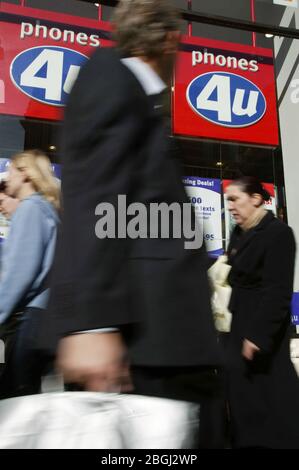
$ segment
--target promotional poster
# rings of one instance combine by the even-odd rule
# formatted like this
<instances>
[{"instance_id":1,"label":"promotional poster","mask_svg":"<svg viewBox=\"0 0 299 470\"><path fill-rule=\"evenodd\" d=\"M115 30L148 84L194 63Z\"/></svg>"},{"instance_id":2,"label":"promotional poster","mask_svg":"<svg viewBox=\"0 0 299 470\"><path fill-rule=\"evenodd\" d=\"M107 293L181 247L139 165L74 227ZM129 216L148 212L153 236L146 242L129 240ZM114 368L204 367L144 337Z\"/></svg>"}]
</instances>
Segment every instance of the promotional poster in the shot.
<instances>
[{"instance_id":1,"label":"promotional poster","mask_svg":"<svg viewBox=\"0 0 299 470\"><path fill-rule=\"evenodd\" d=\"M183 183L189 199L195 209L195 213L200 227L203 231L205 244L209 255L213 257L217 257L223 253L222 234L221 209L221 181L218 179L214 179L195 177L189 177L185 176L183 179Z\"/></svg>"}]
</instances>

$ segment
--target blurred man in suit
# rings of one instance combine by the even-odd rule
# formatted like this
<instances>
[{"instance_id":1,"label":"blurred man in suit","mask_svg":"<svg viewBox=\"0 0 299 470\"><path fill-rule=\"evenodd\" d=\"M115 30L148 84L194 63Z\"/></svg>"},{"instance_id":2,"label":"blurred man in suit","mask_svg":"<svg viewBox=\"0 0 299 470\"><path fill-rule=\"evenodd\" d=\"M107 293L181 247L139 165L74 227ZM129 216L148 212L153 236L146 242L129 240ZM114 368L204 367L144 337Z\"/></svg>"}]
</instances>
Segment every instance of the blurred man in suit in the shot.
<instances>
[{"instance_id":1,"label":"blurred man in suit","mask_svg":"<svg viewBox=\"0 0 299 470\"><path fill-rule=\"evenodd\" d=\"M63 218L53 277L52 295L49 310L56 317L52 321L62 338L59 345L58 362L66 381L79 384L86 390L121 391L133 390L137 393L202 402L214 392L219 361L216 337L212 320L206 271L207 262L205 248L185 249L185 237L130 238L118 233L115 238L98 238L95 233L96 218L95 210L99 203L105 202L114 206L118 223L125 213L118 206L118 195L126 195L127 203L142 202L147 208L152 203L177 203L181 206L188 202L181 179L181 166L177 150L169 137L169 123L165 117L163 96L171 79L179 38L180 23L176 12L167 0L128 0L119 2L114 18L117 49L99 49L80 73L70 96L65 120L62 185L63 195Z\"/></svg>"}]
</instances>

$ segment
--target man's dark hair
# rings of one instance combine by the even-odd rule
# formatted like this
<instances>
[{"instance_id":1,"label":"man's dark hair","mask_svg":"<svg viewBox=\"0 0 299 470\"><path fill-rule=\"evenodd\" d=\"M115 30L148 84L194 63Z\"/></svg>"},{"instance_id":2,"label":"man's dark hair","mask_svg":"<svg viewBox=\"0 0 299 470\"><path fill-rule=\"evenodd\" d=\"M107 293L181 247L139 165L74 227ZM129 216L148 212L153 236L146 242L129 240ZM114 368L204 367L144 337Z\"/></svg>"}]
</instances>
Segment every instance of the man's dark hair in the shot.
<instances>
[{"instance_id":1,"label":"man's dark hair","mask_svg":"<svg viewBox=\"0 0 299 470\"><path fill-rule=\"evenodd\" d=\"M161 46L166 38L167 32L172 31L179 31L181 26L180 18L176 9L169 0L120 0L114 14L113 21L115 29L114 36L119 47L125 56L141 55L150 58L161 56Z\"/></svg>"}]
</instances>

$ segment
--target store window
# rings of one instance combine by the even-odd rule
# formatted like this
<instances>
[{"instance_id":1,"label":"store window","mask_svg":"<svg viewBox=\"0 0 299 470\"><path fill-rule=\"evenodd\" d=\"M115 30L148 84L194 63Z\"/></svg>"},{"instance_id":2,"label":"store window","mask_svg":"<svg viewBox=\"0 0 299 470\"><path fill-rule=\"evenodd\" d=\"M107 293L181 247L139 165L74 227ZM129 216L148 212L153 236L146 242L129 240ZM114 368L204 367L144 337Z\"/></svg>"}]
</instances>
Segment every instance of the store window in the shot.
<instances>
[{"instance_id":1,"label":"store window","mask_svg":"<svg viewBox=\"0 0 299 470\"><path fill-rule=\"evenodd\" d=\"M192 36L197 36L212 39L220 39L224 41L250 45L252 44L252 33L247 31L241 31L234 29L227 28L213 25L193 22L192 25Z\"/></svg>"},{"instance_id":2,"label":"store window","mask_svg":"<svg viewBox=\"0 0 299 470\"><path fill-rule=\"evenodd\" d=\"M20 4L20 0L5 0L6 3L16 4L19 5ZM1 4L1 0L0 2Z\"/></svg>"},{"instance_id":3,"label":"store window","mask_svg":"<svg viewBox=\"0 0 299 470\"><path fill-rule=\"evenodd\" d=\"M27 119L2 115L0 118L0 158L9 158L13 155L24 150L37 148L43 150L49 157L53 163L60 163L59 153L60 147L60 123L47 122L31 119Z\"/></svg>"},{"instance_id":4,"label":"store window","mask_svg":"<svg viewBox=\"0 0 299 470\"><path fill-rule=\"evenodd\" d=\"M110 21L112 17L114 9L113 7L105 6L101 6L102 16L102 20L105 21Z\"/></svg>"},{"instance_id":5,"label":"store window","mask_svg":"<svg viewBox=\"0 0 299 470\"><path fill-rule=\"evenodd\" d=\"M297 11L298 4L296 0L288 0L287 4L285 0L281 0L281 5L279 0L275 4L274 0L255 0L255 18L257 22L269 25L277 26L281 25L282 26L294 28L294 29L299 27L299 23L295 19ZM287 11L286 9L286 4L290 5Z\"/></svg>"},{"instance_id":6,"label":"store window","mask_svg":"<svg viewBox=\"0 0 299 470\"><path fill-rule=\"evenodd\" d=\"M92 19L98 19L98 8L92 3L82 1L78 0L60 0L56 1L50 0L26 0L25 5L28 7L41 9L51 11L55 11L60 13L64 13Z\"/></svg>"},{"instance_id":7,"label":"store window","mask_svg":"<svg viewBox=\"0 0 299 470\"><path fill-rule=\"evenodd\" d=\"M251 14L251 0L230 0L226 2L225 1L213 0L205 1L207 0L191 0L192 11L213 15L226 17L235 19L244 20L250 20Z\"/></svg>"},{"instance_id":8,"label":"store window","mask_svg":"<svg viewBox=\"0 0 299 470\"><path fill-rule=\"evenodd\" d=\"M232 84L231 93L228 100L232 102L223 120L220 113L216 119L212 108L220 109L218 93L220 89L216 87L211 95L207 94L201 102L202 109L196 109L196 98L199 94L195 95L195 102L186 101L186 87L181 93L182 101L171 107L169 99L169 117L173 116L175 112L180 114L183 127L177 129L173 126L173 137L181 148L183 159L183 174L187 177L195 177L220 181L223 189L224 182L243 174L256 175L265 183L275 186L277 211L282 210L285 215L284 185L281 152L278 136L273 140L269 135L272 131L261 129L255 138L254 132L262 122L271 123L275 120L276 107L272 102L271 112L268 105L261 104L256 122L250 117L256 113L254 98L258 92L256 87L261 86L259 81L246 87L246 78L253 83L258 75L256 61L264 65L270 63L273 46L273 39L261 34L193 22L191 31L185 21L184 32L191 32L195 42L195 75L186 76L187 84L206 72L211 78L216 74L216 80L222 77L221 72L226 72L225 80ZM0 158L8 158L18 151L30 148L40 148L47 152L53 162L58 163L60 154L59 135L60 124L54 111L58 109L53 102L57 97L40 96L40 90L30 90L25 87L10 84L8 88L3 90L4 109L0 118ZM94 40L90 38L98 31L88 31L88 18L98 19L98 8L94 3L75 0L26 0L26 6L47 10L66 13L86 18L86 27L80 36L80 28L72 25L58 29L53 25L52 35L63 34L73 28L80 41L68 45L76 52L88 55ZM250 0L225 2L213 1L194 1L192 3L192 10L207 14L229 16L236 19L247 20L251 19ZM26 47L47 46L42 37L37 37L28 33L18 48L12 36L20 31L10 23L5 25L7 32L2 39L4 64L8 71L13 60ZM243 101L236 97L236 87L233 83L239 72L238 89L244 85ZM113 7L103 6L101 10L103 20L109 20L113 11ZM182 45L179 53L191 53L193 47L192 39L189 44ZM61 82L59 88L55 90L62 100L68 87ZM173 1L178 8L187 9L188 2L184 0ZM271 100L275 100L275 78L273 73L270 79L270 85L274 91ZM18 67L23 66L20 61L13 70L15 81L18 81ZM263 53L256 53L253 44L265 48ZM223 190L221 198L220 218L224 210ZM223 227L222 239L224 249L226 233ZM24 67L28 67L28 56L24 55ZM79 54L74 54L68 60L77 60ZM47 71L41 71L43 79L48 78ZM248 101L251 91L253 96L251 106ZM285 50L287 42L283 42L281 51ZM63 77L69 76L69 70L65 70ZM101 45L107 45L100 36ZM1 106L1 81L0 83L0 108ZM82 65L74 62L73 66L77 67ZM269 84L264 88L266 96ZM32 97L27 104L28 94ZM233 116L236 108L238 116ZM16 113L16 117L6 115ZM280 59L278 54L277 62L279 66ZM199 38L203 38L204 42L200 43ZM55 41L55 45L60 45L59 41ZM71 36L69 31L65 37ZM5 78L9 79L9 71ZM52 82L51 94L54 86Z\"/></svg>"},{"instance_id":9,"label":"store window","mask_svg":"<svg viewBox=\"0 0 299 470\"><path fill-rule=\"evenodd\" d=\"M195 177L199 178L203 181L209 180L220 181L221 185L221 204L218 208L219 213L218 217L222 222L222 241L221 248L226 249L228 242L231 228L226 225L231 222L226 209L224 197L226 182L244 175L253 176L257 176L261 182L265 183L272 196L270 209L274 211L281 219L286 221L287 215L285 196L285 190L282 166L282 157L280 148L275 149L271 148L247 146L230 143L216 143L183 139L177 139L179 145L183 156L184 156L183 171L185 177ZM205 204L209 207L209 201L205 199Z\"/></svg>"}]
</instances>

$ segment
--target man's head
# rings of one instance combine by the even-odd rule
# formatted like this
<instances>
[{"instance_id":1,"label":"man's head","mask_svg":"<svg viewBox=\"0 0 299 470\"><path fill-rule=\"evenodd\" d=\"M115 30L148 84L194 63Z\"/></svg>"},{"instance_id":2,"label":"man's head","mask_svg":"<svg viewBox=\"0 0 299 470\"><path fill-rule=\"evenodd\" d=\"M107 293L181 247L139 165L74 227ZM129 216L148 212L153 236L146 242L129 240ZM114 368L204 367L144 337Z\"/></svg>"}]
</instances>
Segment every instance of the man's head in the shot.
<instances>
[{"instance_id":1,"label":"man's head","mask_svg":"<svg viewBox=\"0 0 299 470\"><path fill-rule=\"evenodd\" d=\"M115 27L115 31L114 35L117 42L118 46L126 57L139 57L146 61L155 61L159 63L159 67L166 70L160 70L164 75L167 68L168 74L172 65L173 65L179 39L180 21L177 11L168 0L121 0L116 8L113 21Z\"/></svg>"}]
</instances>

